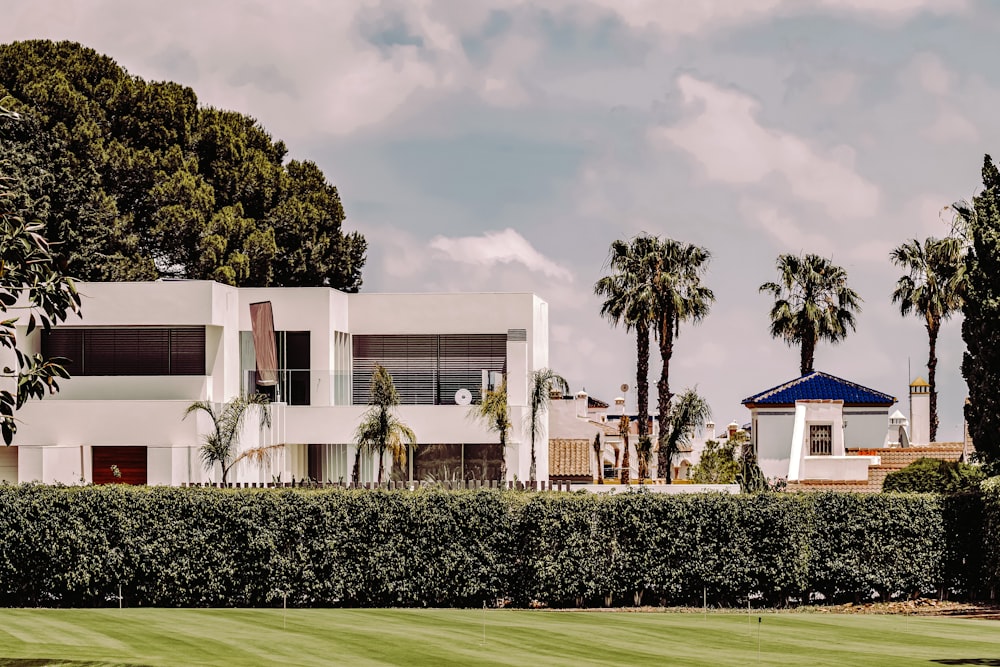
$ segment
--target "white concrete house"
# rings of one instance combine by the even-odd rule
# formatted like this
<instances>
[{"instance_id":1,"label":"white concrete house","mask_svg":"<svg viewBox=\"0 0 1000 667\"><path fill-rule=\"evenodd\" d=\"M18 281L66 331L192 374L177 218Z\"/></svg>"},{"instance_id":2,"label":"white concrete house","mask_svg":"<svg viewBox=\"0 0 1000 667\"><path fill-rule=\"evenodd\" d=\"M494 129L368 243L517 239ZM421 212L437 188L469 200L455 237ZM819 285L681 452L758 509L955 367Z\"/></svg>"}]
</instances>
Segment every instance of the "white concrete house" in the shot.
<instances>
[{"instance_id":1,"label":"white concrete house","mask_svg":"<svg viewBox=\"0 0 1000 667\"><path fill-rule=\"evenodd\" d=\"M275 477L349 482L354 459L354 432L366 407L370 375L375 362L389 368L401 396L400 418L415 431L420 446L404 470L393 471L396 479L497 479L501 454L497 436L471 417L465 391L477 402L483 387L507 373L512 429L506 454L508 478L528 479L530 439L524 429L529 373L548 365L548 304L531 293L433 294L348 294L327 288L235 288L208 281L161 281L136 283L81 283L83 317L46 333L19 331L19 344L30 351L68 358L72 379L61 382L61 392L29 403L16 414L20 422L13 447L0 449L0 481L77 484L110 481L111 466L117 466L123 481L168 485L219 480L219 471L205 471L197 453L210 422L204 414L182 419L188 404L199 399L220 404L244 392L265 391L272 395L273 427L263 431L248 427L242 445L285 444L276 457L262 468L243 463L229 475L232 482L271 482ZM277 385L259 387L249 304L271 303L278 362ZM536 445L538 479L547 479L548 447ZM363 459L362 481L372 481L378 462Z\"/></svg>"},{"instance_id":2,"label":"white concrete house","mask_svg":"<svg viewBox=\"0 0 1000 667\"><path fill-rule=\"evenodd\" d=\"M776 386L747 398L743 402L751 411L751 441L756 450L761 469L768 478L783 478L789 481L808 480L867 480L869 467L881 463L878 454L860 455L849 450L878 450L890 446L889 410L896 401L894 397L828 374L816 371Z\"/></svg>"}]
</instances>

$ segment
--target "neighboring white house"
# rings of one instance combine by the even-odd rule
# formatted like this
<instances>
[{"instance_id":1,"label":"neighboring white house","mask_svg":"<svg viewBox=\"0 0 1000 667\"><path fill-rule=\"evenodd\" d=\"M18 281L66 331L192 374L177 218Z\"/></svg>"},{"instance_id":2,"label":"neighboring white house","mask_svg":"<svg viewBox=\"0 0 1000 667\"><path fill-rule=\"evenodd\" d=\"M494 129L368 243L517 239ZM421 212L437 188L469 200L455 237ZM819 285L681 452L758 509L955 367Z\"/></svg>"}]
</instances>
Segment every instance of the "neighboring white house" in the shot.
<instances>
[{"instance_id":1,"label":"neighboring white house","mask_svg":"<svg viewBox=\"0 0 1000 667\"><path fill-rule=\"evenodd\" d=\"M878 454L849 453L849 450L876 450L888 447L891 443L889 410L896 401L895 397L819 371L801 376L747 398L742 402L751 410L751 441L756 450L760 466L765 476L790 480L863 480L868 478L869 466L880 464Z\"/></svg>"},{"instance_id":2,"label":"neighboring white house","mask_svg":"<svg viewBox=\"0 0 1000 667\"><path fill-rule=\"evenodd\" d=\"M497 479L500 467L499 437L471 417L463 389L477 402L482 389L506 373L512 428L506 453L507 478L528 479L531 446L524 425L530 372L548 366L548 305L532 293L429 294L348 294L327 288L235 288L208 281L161 281L134 283L81 283L83 320L73 319L47 333L18 331L20 345L30 351L68 358L72 379L61 382L61 391L21 408L15 446L0 449L0 480L11 482L77 483L110 481L111 466L117 466L123 480L168 485L219 480L219 471L205 472L197 451L210 423L203 413L182 419L189 403L200 400L220 404L244 392L267 391L272 395L274 424L270 430L247 429L243 445L284 444L284 449L263 469L243 463L229 478L235 482L262 482L283 479L350 480L354 456L354 432L367 406L370 373L376 362L389 368L401 396L400 418L414 430L421 446L396 478ZM259 387L249 304L271 302L278 360L277 385ZM547 479L548 447L537 445L538 479ZM363 459L362 481L373 481L377 461Z\"/></svg>"}]
</instances>

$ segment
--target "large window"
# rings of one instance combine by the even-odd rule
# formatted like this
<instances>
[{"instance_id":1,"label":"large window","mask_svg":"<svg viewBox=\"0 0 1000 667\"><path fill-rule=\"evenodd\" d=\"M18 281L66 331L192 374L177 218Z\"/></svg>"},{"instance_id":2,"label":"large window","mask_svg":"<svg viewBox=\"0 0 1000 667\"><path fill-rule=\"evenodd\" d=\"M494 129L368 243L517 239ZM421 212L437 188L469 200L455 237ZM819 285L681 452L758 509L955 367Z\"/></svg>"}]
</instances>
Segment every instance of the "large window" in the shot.
<instances>
[{"instance_id":1,"label":"large window","mask_svg":"<svg viewBox=\"0 0 1000 667\"><path fill-rule=\"evenodd\" d=\"M68 360L64 365L71 376L113 376L206 375L205 346L205 329L201 327L177 328L151 328L75 328L55 329L42 333L42 353L47 357L61 357Z\"/></svg>"},{"instance_id":2,"label":"large window","mask_svg":"<svg viewBox=\"0 0 1000 667\"><path fill-rule=\"evenodd\" d=\"M475 401L479 401L484 371L502 373L506 371L506 334L481 334L457 335L353 335L353 403L362 405L368 403L371 374L376 363L383 365L391 374L403 404L454 405L456 392L460 389L469 389Z\"/></svg>"},{"instance_id":3,"label":"large window","mask_svg":"<svg viewBox=\"0 0 1000 667\"><path fill-rule=\"evenodd\" d=\"M479 480L486 482L500 479L503 452L499 444L434 444L417 446L413 451L412 469L414 481L442 482L446 481ZM408 471L402 471L394 464L393 475L395 479L407 479Z\"/></svg>"},{"instance_id":4,"label":"large window","mask_svg":"<svg viewBox=\"0 0 1000 667\"><path fill-rule=\"evenodd\" d=\"M275 338L278 368L276 386L261 386L257 384L255 350L252 331L240 331L241 362L243 390L248 393L258 392L268 396L273 401L280 401L292 405L311 405L311 354L310 349L311 331L275 331Z\"/></svg>"},{"instance_id":5,"label":"large window","mask_svg":"<svg viewBox=\"0 0 1000 667\"><path fill-rule=\"evenodd\" d=\"M810 456L832 455L832 426L828 424L824 425L810 425Z\"/></svg>"}]
</instances>

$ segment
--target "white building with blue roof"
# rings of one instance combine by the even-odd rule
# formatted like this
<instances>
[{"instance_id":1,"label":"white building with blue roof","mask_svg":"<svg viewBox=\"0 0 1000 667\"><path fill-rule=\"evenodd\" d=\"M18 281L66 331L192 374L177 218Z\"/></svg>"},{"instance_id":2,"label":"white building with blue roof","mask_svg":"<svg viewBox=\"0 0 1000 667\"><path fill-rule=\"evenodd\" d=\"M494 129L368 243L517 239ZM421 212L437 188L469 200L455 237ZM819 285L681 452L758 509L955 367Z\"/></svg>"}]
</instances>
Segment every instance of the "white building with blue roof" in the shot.
<instances>
[{"instance_id":1,"label":"white building with blue roof","mask_svg":"<svg viewBox=\"0 0 1000 667\"><path fill-rule=\"evenodd\" d=\"M869 465L879 465L880 458L875 451L889 446L889 410L897 402L894 397L826 373L814 371L751 396L741 401L751 412L752 419L751 438L762 470L768 478L783 478L789 481L810 480L867 480ZM849 453L849 450L864 450L859 453Z\"/></svg>"}]
</instances>

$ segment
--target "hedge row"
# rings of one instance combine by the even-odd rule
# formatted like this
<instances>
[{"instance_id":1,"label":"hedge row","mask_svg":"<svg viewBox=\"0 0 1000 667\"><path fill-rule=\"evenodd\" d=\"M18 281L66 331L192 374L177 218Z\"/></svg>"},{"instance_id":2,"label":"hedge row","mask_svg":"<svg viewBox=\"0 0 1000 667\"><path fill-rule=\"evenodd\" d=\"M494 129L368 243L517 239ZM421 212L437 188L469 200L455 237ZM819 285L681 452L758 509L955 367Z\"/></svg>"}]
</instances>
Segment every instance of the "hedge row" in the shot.
<instances>
[{"instance_id":1,"label":"hedge row","mask_svg":"<svg viewBox=\"0 0 1000 667\"><path fill-rule=\"evenodd\" d=\"M980 496L941 497L926 495L771 494L748 496L706 494L671 496L637 493L613 496L489 491L237 490L111 487L62 488L24 486L0 488L0 606L116 606L119 584L127 606L280 606L286 593L288 606L479 606L503 600L514 605L699 604L706 590L710 604L743 605L748 594L771 605L819 592L831 600L949 590L959 595L980 595L994 580L1000 558L984 536L1000 532L1000 503Z\"/></svg>"}]
</instances>

